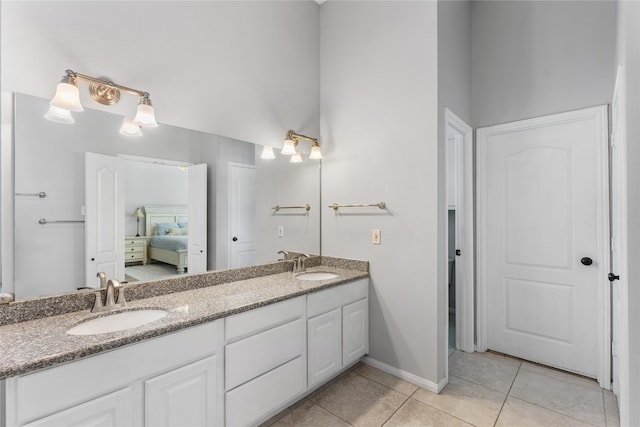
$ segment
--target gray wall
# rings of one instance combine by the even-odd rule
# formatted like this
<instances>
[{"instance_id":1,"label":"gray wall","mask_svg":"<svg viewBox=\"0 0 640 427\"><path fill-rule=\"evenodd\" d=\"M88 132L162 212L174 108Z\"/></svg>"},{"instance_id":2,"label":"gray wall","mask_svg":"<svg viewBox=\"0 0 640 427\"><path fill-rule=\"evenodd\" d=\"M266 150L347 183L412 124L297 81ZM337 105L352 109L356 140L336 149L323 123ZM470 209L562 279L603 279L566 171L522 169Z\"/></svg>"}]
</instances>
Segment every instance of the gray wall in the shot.
<instances>
[{"instance_id":1,"label":"gray wall","mask_svg":"<svg viewBox=\"0 0 640 427\"><path fill-rule=\"evenodd\" d=\"M627 238L629 267L627 280L628 294L627 300L621 302L626 306L629 316L628 333L628 347L619 350L625 352L624 356L628 362L629 376L625 379L629 385L628 394L623 396L620 401L621 415L621 425L640 425L640 406L636 403L640 402L640 366L637 362L640 354L640 311L637 306L640 299L640 263L636 262L640 259L640 196L638 192L638 183L640 183L640 130L640 82L640 27L640 3L633 1L624 1L619 3L618 17L617 62L624 67L626 76L627 154L627 203L628 233Z\"/></svg>"},{"instance_id":2,"label":"gray wall","mask_svg":"<svg viewBox=\"0 0 640 427\"><path fill-rule=\"evenodd\" d=\"M440 378L436 367L439 348L444 352L444 337L438 340L438 315L446 309L446 301L438 305L438 203L437 82L437 4L433 2L325 2L321 9L321 132L324 155L322 176L322 254L369 260L371 276L370 299L370 356L378 361L415 375L425 386L434 387ZM373 203L385 201L389 209L342 209L335 213L324 206L333 203ZM371 245L371 229L381 229L381 245Z\"/></svg>"},{"instance_id":3,"label":"gray wall","mask_svg":"<svg viewBox=\"0 0 640 427\"><path fill-rule=\"evenodd\" d=\"M474 128L609 103L613 89L615 74L614 58L615 50L616 3L611 1L472 1L472 119Z\"/></svg>"},{"instance_id":4,"label":"gray wall","mask_svg":"<svg viewBox=\"0 0 640 427\"><path fill-rule=\"evenodd\" d=\"M319 134L319 5L313 1L1 1L0 36L2 60L1 81L2 90L50 98L66 68L98 77L105 76L120 84L150 92L159 122L261 144L280 145L287 129L292 128L304 134L315 135ZM86 83L81 83L81 92L85 105L131 116L139 99L125 94L117 106L105 107L89 99Z\"/></svg>"}]
</instances>

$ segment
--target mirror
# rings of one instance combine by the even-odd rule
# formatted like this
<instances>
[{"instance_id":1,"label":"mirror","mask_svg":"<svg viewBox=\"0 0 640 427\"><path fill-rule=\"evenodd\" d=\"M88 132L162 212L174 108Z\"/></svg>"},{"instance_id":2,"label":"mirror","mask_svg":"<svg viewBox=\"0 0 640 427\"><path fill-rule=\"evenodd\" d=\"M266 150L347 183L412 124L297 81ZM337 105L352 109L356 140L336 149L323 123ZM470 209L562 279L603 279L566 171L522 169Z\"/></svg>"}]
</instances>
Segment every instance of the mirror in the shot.
<instances>
[{"instance_id":1,"label":"mirror","mask_svg":"<svg viewBox=\"0 0 640 427\"><path fill-rule=\"evenodd\" d=\"M202 270L219 270L275 261L278 257L277 251L283 249L320 254L320 162L306 159L303 163L291 164L288 156L277 155L275 160L260 160L261 146L224 137L163 124L156 128L145 128L143 137L128 137L118 134L122 116L87 108L81 113L74 114L75 124L68 125L51 122L43 118L49 106L48 100L22 94L15 94L13 133L14 155L15 216L13 281L7 279L9 269L3 264L3 291L15 293L17 299L62 293L86 286L97 287L97 278L92 284L88 278L85 223L94 214L99 225L109 221L108 209L90 210L85 189L87 152L118 160L124 178L117 193L123 200L123 218L111 218L112 222L122 221L122 234L113 242L120 242L117 249L124 251L127 238L140 234L148 251L148 217L137 217L133 214L146 206L165 207L185 207L189 202L188 177L192 165L206 164L206 191L195 199L204 205L206 261ZM146 254L143 262L129 262L127 266L160 265L161 261ZM276 206L294 206L308 204L312 209L271 209ZM164 262L176 274L181 266ZM113 238L114 231L102 229L102 235ZM156 211L154 225L161 220ZM190 235L189 244L198 239ZM46 193L46 197L37 197L40 192ZM179 216L174 222L183 222Z\"/></svg>"}]
</instances>

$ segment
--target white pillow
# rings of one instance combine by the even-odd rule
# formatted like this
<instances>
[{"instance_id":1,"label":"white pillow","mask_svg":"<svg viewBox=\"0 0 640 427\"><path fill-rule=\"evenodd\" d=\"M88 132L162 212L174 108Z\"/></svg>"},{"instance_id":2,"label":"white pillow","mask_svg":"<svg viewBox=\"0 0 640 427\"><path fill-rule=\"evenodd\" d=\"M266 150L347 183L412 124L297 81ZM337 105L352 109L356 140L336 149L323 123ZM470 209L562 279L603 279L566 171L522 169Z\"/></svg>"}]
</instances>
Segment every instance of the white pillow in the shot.
<instances>
[{"instance_id":1,"label":"white pillow","mask_svg":"<svg viewBox=\"0 0 640 427\"><path fill-rule=\"evenodd\" d=\"M168 228L167 233L169 235L188 235L188 228Z\"/></svg>"}]
</instances>

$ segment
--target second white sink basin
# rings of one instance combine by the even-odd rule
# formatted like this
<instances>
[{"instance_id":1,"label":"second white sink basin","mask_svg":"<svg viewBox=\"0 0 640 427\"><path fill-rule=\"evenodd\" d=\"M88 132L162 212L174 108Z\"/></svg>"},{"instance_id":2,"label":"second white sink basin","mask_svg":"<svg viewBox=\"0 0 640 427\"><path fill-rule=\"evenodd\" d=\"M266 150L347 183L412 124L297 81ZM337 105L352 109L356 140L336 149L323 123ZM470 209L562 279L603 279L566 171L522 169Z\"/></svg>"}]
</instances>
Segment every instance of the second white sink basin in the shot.
<instances>
[{"instance_id":1,"label":"second white sink basin","mask_svg":"<svg viewBox=\"0 0 640 427\"><path fill-rule=\"evenodd\" d=\"M146 309L142 310L136 310L120 312L113 314L97 318L78 324L67 331L67 334L74 335L92 335L120 331L137 327L156 321L167 316L168 312L160 309Z\"/></svg>"},{"instance_id":2,"label":"second white sink basin","mask_svg":"<svg viewBox=\"0 0 640 427\"><path fill-rule=\"evenodd\" d=\"M329 272L317 271L307 272L296 274L295 278L302 280L324 280L336 278L338 275L334 273Z\"/></svg>"}]
</instances>

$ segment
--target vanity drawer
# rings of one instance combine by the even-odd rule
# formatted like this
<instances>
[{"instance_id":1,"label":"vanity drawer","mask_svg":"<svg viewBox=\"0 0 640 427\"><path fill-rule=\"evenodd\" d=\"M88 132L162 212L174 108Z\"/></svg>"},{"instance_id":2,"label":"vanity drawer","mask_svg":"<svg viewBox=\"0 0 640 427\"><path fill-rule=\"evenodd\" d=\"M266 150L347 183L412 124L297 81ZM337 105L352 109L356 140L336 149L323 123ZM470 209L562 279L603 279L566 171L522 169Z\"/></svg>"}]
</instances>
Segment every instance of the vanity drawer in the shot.
<instances>
[{"instance_id":1,"label":"vanity drawer","mask_svg":"<svg viewBox=\"0 0 640 427\"><path fill-rule=\"evenodd\" d=\"M301 318L230 344L225 347L225 374L226 390L232 389L254 378L303 354L305 346L305 321Z\"/></svg>"},{"instance_id":2,"label":"vanity drawer","mask_svg":"<svg viewBox=\"0 0 640 427\"><path fill-rule=\"evenodd\" d=\"M307 314L308 318L331 311L336 308L362 299L367 297L368 289L368 279L365 278L346 284L338 286L325 290L314 293L308 295L307 302Z\"/></svg>"},{"instance_id":3,"label":"vanity drawer","mask_svg":"<svg viewBox=\"0 0 640 427\"><path fill-rule=\"evenodd\" d=\"M296 298L273 304L243 313L228 317L225 322L225 339L229 341L233 340L268 329L272 327L300 317L304 316L306 307L305 304L305 297L301 296Z\"/></svg>"},{"instance_id":4,"label":"vanity drawer","mask_svg":"<svg viewBox=\"0 0 640 427\"><path fill-rule=\"evenodd\" d=\"M226 393L225 408L226 426L245 426L251 424L274 409L279 407L306 389L305 372L307 367L302 357L299 357L231 391Z\"/></svg>"}]
</instances>

